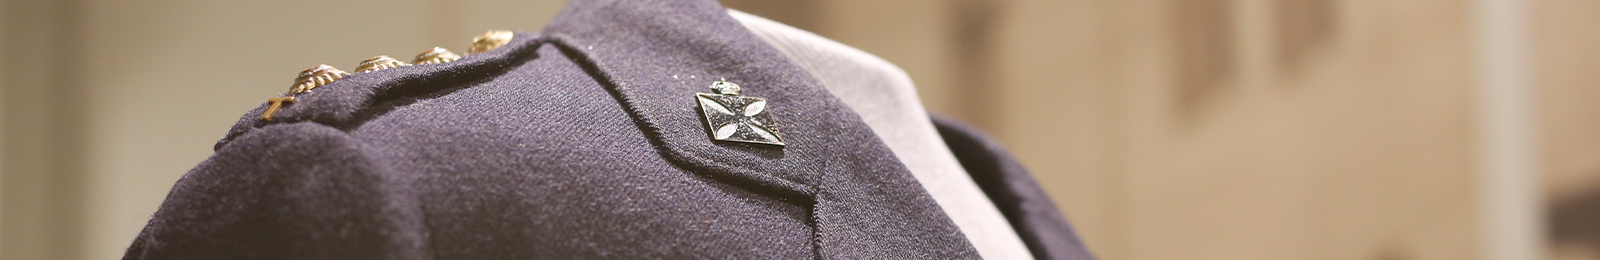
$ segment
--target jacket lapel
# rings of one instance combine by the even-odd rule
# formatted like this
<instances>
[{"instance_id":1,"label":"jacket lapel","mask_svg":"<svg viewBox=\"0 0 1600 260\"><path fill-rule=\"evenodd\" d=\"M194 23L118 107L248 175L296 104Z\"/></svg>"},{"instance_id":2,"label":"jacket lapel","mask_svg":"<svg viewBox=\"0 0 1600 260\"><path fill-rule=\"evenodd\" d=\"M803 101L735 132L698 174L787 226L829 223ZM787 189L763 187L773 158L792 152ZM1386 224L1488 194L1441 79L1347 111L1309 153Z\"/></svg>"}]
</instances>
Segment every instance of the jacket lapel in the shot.
<instances>
[{"instance_id":1,"label":"jacket lapel","mask_svg":"<svg viewBox=\"0 0 1600 260\"><path fill-rule=\"evenodd\" d=\"M977 258L975 250L893 154L849 108L815 82L814 78L728 16L725 9L712 0L661 1L579 0L569 5L544 31L541 37L560 46L569 58L576 59L620 101L662 154L682 167L783 200L812 207L812 223L817 229L818 252L828 258ZM724 78L743 87L742 95L767 99L767 108L787 145L782 147L768 145L712 141L694 93L709 93L712 82Z\"/></svg>"}]
</instances>

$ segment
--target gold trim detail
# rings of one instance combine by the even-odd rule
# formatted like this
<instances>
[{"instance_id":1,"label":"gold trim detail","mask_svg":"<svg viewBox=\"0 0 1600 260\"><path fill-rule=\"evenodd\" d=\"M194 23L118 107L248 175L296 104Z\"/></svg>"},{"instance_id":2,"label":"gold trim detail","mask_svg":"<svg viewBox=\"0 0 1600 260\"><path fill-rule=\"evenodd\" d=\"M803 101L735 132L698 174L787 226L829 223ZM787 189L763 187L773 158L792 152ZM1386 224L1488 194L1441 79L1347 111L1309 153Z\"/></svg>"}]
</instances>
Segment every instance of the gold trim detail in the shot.
<instances>
[{"instance_id":1,"label":"gold trim detail","mask_svg":"<svg viewBox=\"0 0 1600 260\"><path fill-rule=\"evenodd\" d=\"M262 114L261 119L265 121L271 121L273 115L283 107L285 103L291 103L295 102L295 97L289 96L283 97L271 98L268 100L270 104L266 111Z\"/></svg>"},{"instance_id":2,"label":"gold trim detail","mask_svg":"<svg viewBox=\"0 0 1600 260\"><path fill-rule=\"evenodd\" d=\"M444 48L438 47L433 47L431 50L418 54L412 63L415 64L430 64L450 62L453 61L458 60L462 57Z\"/></svg>"},{"instance_id":3,"label":"gold trim detail","mask_svg":"<svg viewBox=\"0 0 1600 260\"><path fill-rule=\"evenodd\" d=\"M385 55L380 55L375 57L362 61L355 71L357 73L381 70L406 66L411 65L406 63Z\"/></svg>"},{"instance_id":4,"label":"gold trim detail","mask_svg":"<svg viewBox=\"0 0 1600 260\"><path fill-rule=\"evenodd\" d=\"M472 45L468 52L469 54L473 54L487 52L502 46L510 42L514 36L513 32L505 30L491 30L475 37L474 37Z\"/></svg>"},{"instance_id":5,"label":"gold trim detail","mask_svg":"<svg viewBox=\"0 0 1600 260\"><path fill-rule=\"evenodd\" d=\"M301 72L292 86L290 90L291 94L296 94L308 92L313 89L338 80L349 74L325 63Z\"/></svg>"}]
</instances>

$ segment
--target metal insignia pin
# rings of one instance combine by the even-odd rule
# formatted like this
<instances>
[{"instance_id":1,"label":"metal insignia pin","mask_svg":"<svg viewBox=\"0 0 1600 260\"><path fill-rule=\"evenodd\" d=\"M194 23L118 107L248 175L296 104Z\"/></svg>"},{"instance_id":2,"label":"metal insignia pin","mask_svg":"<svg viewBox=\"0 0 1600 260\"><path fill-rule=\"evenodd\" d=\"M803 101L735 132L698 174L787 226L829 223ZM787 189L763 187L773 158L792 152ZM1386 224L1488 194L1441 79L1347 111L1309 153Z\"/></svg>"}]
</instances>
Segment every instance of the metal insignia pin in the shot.
<instances>
[{"instance_id":1,"label":"metal insignia pin","mask_svg":"<svg viewBox=\"0 0 1600 260\"><path fill-rule=\"evenodd\" d=\"M785 145L776 124L767 109L768 102L762 98L740 96L741 87L723 79L715 82L710 86L716 93L696 93L696 97L708 126L713 140L762 144L781 146Z\"/></svg>"}]
</instances>

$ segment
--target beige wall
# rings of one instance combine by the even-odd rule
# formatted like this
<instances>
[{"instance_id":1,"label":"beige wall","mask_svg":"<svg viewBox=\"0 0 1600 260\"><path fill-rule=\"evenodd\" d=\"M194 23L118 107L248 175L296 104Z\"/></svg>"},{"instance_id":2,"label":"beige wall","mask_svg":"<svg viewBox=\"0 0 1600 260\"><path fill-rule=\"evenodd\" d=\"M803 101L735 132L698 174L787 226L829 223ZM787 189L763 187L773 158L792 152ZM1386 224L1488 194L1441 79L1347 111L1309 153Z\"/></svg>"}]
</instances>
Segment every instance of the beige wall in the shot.
<instances>
[{"instance_id":1,"label":"beige wall","mask_svg":"<svg viewBox=\"0 0 1600 260\"><path fill-rule=\"evenodd\" d=\"M1600 15L1600 2L1577 0L1541 0L1532 2L1535 28L1535 58L1538 67L1535 76L1539 83L1540 108L1544 116L1540 123L1544 157L1543 163L1547 166L1546 189L1551 215L1552 260L1587 260L1600 259L1600 101L1600 54L1600 27L1592 26Z\"/></svg>"},{"instance_id":2,"label":"beige wall","mask_svg":"<svg viewBox=\"0 0 1600 260\"><path fill-rule=\"evenodd\" d=\"M350 70L361 60L382 54L406 58L435 45L464 51L472 36L492 28L537 31L566 1L206 1L182 0L120 1L93 0L67 1L8 0L5 5L7 49L34 50L7 58L5 73L5 153L0 222L0 259L117 259L180 175L211 154L211 146L243 112L286 90L298 71L323 62Z\"/></svg>"},{"instance_id":3,"label":"beige wall","mask_svg":"<svg viewBox=\"0 0 1600 260\"><path fill-rule=\"evenodd\" d=\"M998 137L1031 168L1099 256L1114 259L1486 259L1485 200L1481 193L1478 95L1473 2L1462 0L1150 0L1128 1L1050 0L820 0L816 1L724 0L726 5L810 30L888 59L910 72L930 110L970 120ZM3 0L0 39L7 51L0 59L0 120L0 259L104 259L117 257L179 176L210 154L210 146L241 113L284 90L298 71L322 62L347 69L376 54L406 57L433 45L462 50L470 37L486 29L537 30L564 4L565 0L404 1ZM1600 29L1593 29L1600 5L1584 0L1531 1L1533 60L1540 165L1546 165L1556 259L1600 259L1599 233L1560 225L1600 225L1561 219L1600 219L1589 208L1600 208L1600 106L1599 74Z\"/></svg>"},{"instance_id":4,"label":"beige wall","mask_svg":"<svg viewBox=\"0 0 1600 260\"><path fill-rule=\"evenodd\" d=\"M1094 251L1106 259L1486 259L1491 247L1518 246L1491 243L1485 225L1510 225L1509 229L1532 229L1537 223L1490 219L1482 214L1497 199L1483 194L1485 169L1479 169L1485 133L1479 128L1478 63L1474 2L1439 0L1397 1L1316 0L1156 1L953 0L949 1L839 1L814 1L801 8L761 10L769 1L724 1L732 6L794 24L889 59L910 72L930 109L971 120L996 135L1031 168L1078 227ZM1513 254L1512 259L1528 259L1538 254ZM1537 246L1538 241L1517 242Z\"/></svg>"},{"instance_id":5,"label":"beige wall","mask_svg":"<svg viewBox=\"0 0 1600 260\"><path fill-rule=\"evenodd\" d=\"M54 105L72 102L71 94L76 85L64 72L72 63L67 59L73 46L65 35L58 33L74 26L68 14L73 6L59 2L27 2L8 0L4 3L4 49L29 50L8 53L5 57L6 70L0 74L0 80L4 80L4 100L0 102L5 132L0 175L0 215L0 251L8 259L42 259L69 254L76 249L73 245L82 239L79 207L60 205L79 205L82 182L69 158L76 158L79 150L72 138L78 131L78 109Z\"/></svg>"},{"instance_id":6,"label":"beige wall","mask_svg":"<svg viewBox=\"0 0 1600 260\"><path fill-rule=\"evenodd\" d=\"M1457 1L1344 1L1317 4L1331 8L1300 16L1282 14L1294 10L1266 1L1163 1L1103 2L1023 1L1009 13L1005 37L1017 37L1015 44L1037 47L1002 48L998 72L1006 97L993 129L1041 176L1099 254L1111 259L1472 259L1478 257L1469 114L1470 83L1464 3ZM1316 24L1307 28L1278 28L1298 22ZM1062 149L1073 156L1061 161ZM1067 15L1052 10L1079 10ZM1064 31L1050 28L1071 23Z\"/></svg>"}]
</instances>

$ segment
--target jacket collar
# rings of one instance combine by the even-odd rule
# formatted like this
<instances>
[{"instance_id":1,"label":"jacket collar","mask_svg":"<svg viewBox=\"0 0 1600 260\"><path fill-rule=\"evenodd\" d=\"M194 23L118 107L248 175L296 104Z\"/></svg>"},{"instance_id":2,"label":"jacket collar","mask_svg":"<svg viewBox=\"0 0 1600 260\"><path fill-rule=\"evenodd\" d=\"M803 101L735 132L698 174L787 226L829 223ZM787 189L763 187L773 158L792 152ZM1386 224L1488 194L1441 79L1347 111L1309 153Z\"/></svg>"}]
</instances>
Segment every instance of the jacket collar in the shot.
<instances>
[{"instance_id":1,"label":"jacket collar","mask_svg":"<svg viewBox=\"0 0 1600 260\"><path fill-rule=\"evenodd\" d=\"M578 0L570 4L542 33L542 39L560 46L565 54L579 63L617 98L665 156L685 167L754 191L802 205L812 206L812 223L817 227L819 253L829 258L977 258L975 250L903 165L852 110L818 84L812 76L730 17L725 8L710 0L657 1L603 0ZM743 87L743 95L768 99L768 108L787 144L783 147L712 141L693 94L711 92L711 82L724 78Z\"/></svg>"}]
</instances>

